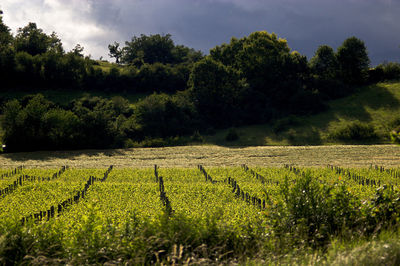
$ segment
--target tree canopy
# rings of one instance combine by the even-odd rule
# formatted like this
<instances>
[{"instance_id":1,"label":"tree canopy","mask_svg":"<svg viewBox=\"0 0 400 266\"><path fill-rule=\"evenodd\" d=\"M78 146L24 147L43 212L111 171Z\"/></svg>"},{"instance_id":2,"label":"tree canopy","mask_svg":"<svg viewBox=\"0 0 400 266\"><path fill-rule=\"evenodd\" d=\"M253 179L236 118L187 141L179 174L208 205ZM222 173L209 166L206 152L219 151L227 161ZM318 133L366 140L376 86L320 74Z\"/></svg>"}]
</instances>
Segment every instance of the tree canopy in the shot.
<instances>
[{"instance_id":1,"label":"tree canopy","mask_svg":"<svg viewBox=\"0 0 400 266\"><path fill-rule=\"evenodd\" d=\"M16 51L19 52L21 51L26 52L33 56L47 52L52 51L60 53L64 53L61 41L58 37L54 32L50 35L45 34L42 29L37 27L36 23L29 23L28 25L22 28L19 28L14 40L14 46Z\"/></svg>"},{"instance_id":2,"label":"tree canopy","mask_svg":"<svg viewBox=\"0 0 400 266\"><path fill-rule=\"evenodd\" d=\"M8 26L4 24L2 16L2 12L0 9L0 47L3 47L10 44L11 43L13 38L10 32L10 30Z\"/></svg>"},{"instance_id":3,"label":"tree canopy","mask_svg":"<svg viewBox=\"0 0 400 266\"><path fill-rule=\"evenodd\" d=\"M361 84L366 82L368 78L368 72L370 61L366 47L363 41L355 37L350 37L344 41L342 45L338 48L337 53L337 57L339 66L340 76L344 82L352 85L356 85Z\"/></svg>"},{"instance_id":4,"label":"tree canopy","mask_svg":"<svg viewBox=\"0 0 400 266\"><path fill-rule=\"evenodd\" d=\"M119 49L119 43L115 42L108 46L110 56L116 58L116 61L127 64L134 65L139 67L146 63L149 64L159 63L166 64L177 64L187 62L195 62L202 58L202 52L180 45L176 45L172 39L170 34L163 35L157 34L147 36L143 34L138 37L134 35L130 41L125 41L125 47Z\"/></svg>"}]
</instances>

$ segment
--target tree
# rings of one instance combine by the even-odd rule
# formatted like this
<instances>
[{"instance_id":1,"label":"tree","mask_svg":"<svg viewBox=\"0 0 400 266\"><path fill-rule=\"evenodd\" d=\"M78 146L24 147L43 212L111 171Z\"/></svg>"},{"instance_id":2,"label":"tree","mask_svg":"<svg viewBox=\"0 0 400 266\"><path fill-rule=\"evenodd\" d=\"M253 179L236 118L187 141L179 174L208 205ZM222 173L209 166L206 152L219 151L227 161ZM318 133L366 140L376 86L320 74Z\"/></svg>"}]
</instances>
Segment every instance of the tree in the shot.
<instances>
[{"instance_id":1,"label":"tree","mask_svg":"<svg viewBox=\"0 0 400 266\"><path fill-rule=\"evenodd\" d=\"M310 61L310 65L312 73L316 75L319 79L330 80L337 78L338 66L338 62L334 50L330 46L324 45L320 45L314 55L314 56Z\"/></svg>"},{"instance_id":2,"label":"tree","mask_svg":"<svg viewBox=\"0 0 400 266\"><path fill-rule=\"evenodd\" d=\"M4 140L9 151L33 150L46 149L47 137L47 132L44 127L43 118L46 113L51 107L52 103L46 100L42 95L39 94L28 98L26 105L20 104L18 100L13 100L6 103L3 109L4 115L2 121L2 125L5 130L4 136Z\"/></svg>"},{"instance_id":3,"label":"tree","mask_svg":"<svg viewBox=\"0 0 400 266\"><path fill-rule=\"evenodd\" d=\"M156 62L167 64L173 62L173 56L172 51L174 47L174 43L172 39L170 34L164 35L157 34L148 36L143 34L139 37L134 36L130 42L126 41L126 47L123 48L124 53L122 59L123 63L132 64L136 60L141 60L145 63L152 64Z\"/></svg>"},{"instance_id":4,"label":"tree","mask_svg":"<svg viewBox=\"0 0 400 266\"><path fill-rule=\"evenodd\" d=\"M173 48L172 53L173 59L173 63L177 64L182 63L194 63L202 59L203 55L201 51L198 51L192 48L187 47L182 45L177 45Z\"/></svg>"},{"instance_id":5,"label":"tree","mask_svg":"<svg viewBox=\"0 0 400 266\"><path fill-rule=\"evenodd\" d=\"M225 65L230 66L237 68L238 68L237 56L239 52L243 49L243 45L247 38L248 37L244 37L240 39L233 37L228 45L225 43L210 50L210 55L213 59L222 63Z\"/></svg>"},{"instance_id":6,"label":"tree","mask_svg":"<svg viewBox=\"0 0 400 266\"><path fill-rule=\"evenodd\" d=\"M273 33L271 34L264 32L253 32L244 40L242 49L238 51L236 58L239 69L245 76L251 87L258 91L265 93L267 95L275 94L280 88L280 84L282 80L288 80L281 75L287 75L283 68L286 60L290 60L290 49L287 44L287 41L283 39L278 39L277 35Z\"/></svg>"},{"instance_id":7,"label":"tree","mask_svg":"<svg viewBox=\"0 0 400 266\"><path fill-rule=\"evenodd\" d=\"M314 86L322 96L327 99L332 99L340 97L345 95L349 93L349 91L344 84L341 83L339 79L339 66L337 58L335 53L333 49L329 46L325 45L321 45L316 51L314 56L309 63L310 67L313 77Z\"/></svg>"},{"instance_id":8,"label":"tree","mask_svg":"<svg viewBox=\"0 0 400 266\"><path fill-rule=\"evenodd\" d=\"M83 53L84 47L83 48L80 44L76 44L76 46L72 49L71 53L76 56L83 57L84 57Z\"/></svg>"},{"instance_id":9,"label":"tree","mask_svg":"<svg viewBox=\"0 0 400 266\"><path fill-rule=\"evenodd\" d=\"M123 51L120 47L119 49L120 44L117 42L112 43L114 44L109 44L108 46L109 52L109 56L116 59L116 63L118 64L120 63L120 59L123 54Z\"/></svg>"},{"instance_id":10,"label":"tree","mask_svg":"<svg viewBox=\"0 0 400 266\"><path fill-rule=\"evenodd\" d=\"M130 118L131 128L128 132L129 136L140 140L147 137L160 137L164 138L193 132L196 115L191 103L188 101L180 94L172 96L164 94L156 94L154 93L136 104L134 115Z\"/></svg>"},{"instance_id":11,"label":"tree","mask_svg":"<svg viewBox=\"0 0 400 266\"><path fill-rule=\"evenodd\" d=\"M19 28L16 36L14 40L14 46L17 51L23 51L28 53L33 56L44 53L51 50L62 53L63 51L61 41L54 32L50 36L44 33L42 29L38 28L36 24L31 22L23 28Z\"/></svg>"},{"instance_id":12,"label":"tree","mask_svg":"<svg viewBox=\"0 0 400 266\"><path fill-rule=\"evenodd\" d=\"M10 30L8 26L3 23L2 13L3 15L3 13L0 9L0 48L4 49L1 47L7 46L11 43L13 38L10 32Z\"/></svg>"},{"instance_id":13,"label":"tree","mask_svg":"<svg viewBox=\"0 0 400 266\"><path fill-rule=\"evenodd\" d=\"M251 33L249 36L240 39L232 38L230 44L224 44L215 48L210 51L211 58L227 66L234 68L240 75L249 84L248 97L253 99L250 105L257 103L261 108L271 107L281 110L285 110L291 104L290 97L304 88L309 72L306 58L295 52L291 52L286 40L279 38L274 33L270 34L265 31Z\"/></svg>"},{"instance_id":14,"label":"tree","mask_svg":"<svg viewBox=\"0 0 400 266\"><path fill-rule=\"evenodd\" d=\"M368 78L368 71L370 63L366 47L363 41L355 37L350 37L344 41L342 45L337 49L337 57L339 66L340 76L342 81L350 85L358 85L362 84L366 82Z\"/></svg>"},{"instance_id":15,"label":"tree","mask_svg":"<svg viewBox=\"0 0 400 266\"><path fill-rule=\"evenodd\" d=\"M222 63L214 60L210 57L206 57L195 64L191 73L188 84L192 98L200 114L210 123L215 126L229 125L236 119L235 114L240 112L238 104L240 101L242 87L240 81L239 73L231 67L223 65Z\"/></svg>"},{"instance_id":16,"label":"tree","mask_svg":"<svg viewBox=\"0 0 400 266\"><path fill-rule=\"evenodd\" d=\"M13 83L13 74L15 66L15 53L11 45L13 38L7 25L3 23L2 15L2 11L0 9L0 78L2 85L2 87L6 87L12 83Z\"/></svg>"},{"instance_id":17,"label":"tree","mask_svg":"<svg viewBox=\"0 0 400 266\"><path fill-rule=\"evenodd\" d=\"M72 111L55 108L45 113L42 119L43 126L45 130L47 136L46 140L50 149L70 149L74 147L81 137L79 134L79 127L80 129L79 119Z\"/></svg>"}]
</instances>

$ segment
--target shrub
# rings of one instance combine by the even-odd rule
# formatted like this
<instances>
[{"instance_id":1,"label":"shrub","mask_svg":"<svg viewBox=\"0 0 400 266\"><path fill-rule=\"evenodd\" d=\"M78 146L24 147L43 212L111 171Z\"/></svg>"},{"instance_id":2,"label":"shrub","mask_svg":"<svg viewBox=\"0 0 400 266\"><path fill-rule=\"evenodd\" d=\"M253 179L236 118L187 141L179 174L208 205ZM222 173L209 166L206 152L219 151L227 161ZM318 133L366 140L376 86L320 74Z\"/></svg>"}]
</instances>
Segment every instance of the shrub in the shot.
<instances>
[{"instance_id":1,"label":"shrub","mask_svg":"<svg viewBox=\"0 0 400 266\"><path fill-rule=\"evenodd\" d=\"M357 225L358 218L361 214L360 208L360 203L356 197L348 191L345 184L323 184L314 179L309 172L304 174L296 183L290 182L287 177L280 188L280 192L283 196L281 201L271 205L271 209L266 213L267 221L275 235L281 240L283 245L303 245L315 247L322 247L329 243L329 239L333 236L339 235L345 229L350 229Z\"/></svg>"},{"instance_id":2,"label":"shrub","mask_svg":"<svg viewBox=\"0 0 400 266\"><path fill-rule=\"evenodd\" d=\"M370 200L369 204L366 204L364 212L366 213L365 222L365 231L368 233L376 233L384 229L392 229L399 226L400 204L399 196L400 196L399 192L387 185L383 185L376 190L374 197Z\"/></svg>"},{"instance_id":3,"label":"shrub","mask_svg":"<svg viewBox=\"0 0 400 266\"><path fill-rule=\"evenodd\" d=\"M32 96L26 97L20 102L17 100L13 100L6 103L3 107L2 126L5 130L3 139L7 147L7 151L24 151L58 149L95 148L100 148L121 147L126 137L124 133L125 125L127 120L124 114L129 114L132 112L127 101L116 98L112 100L107 100L96 97L90 98L83 98L72 103L70 107L73 110L65 110L60 108L56 108L53 103L49 102L40 94Z\"/></svg>"},{"instance_id":4,"label":"shrub","mask_svg":"<svg viewBox=\"0 0 400 266\"><path fill-rule=\"evenodd\" d=\"M400 79L400 63L392 62L389 62L378 65L376 68L376 70L380 72L383 78L383 80L393 80Z\"/></svg>"},{"instance_id":5,"label":"shrub","mask_svg":"<svg viewBox=\"0 0 400 266\"><path fill-rule=\"evenodd\" d=\"M340 128L329 134L329 138L333 140L348 141L362 141L375 139L378 137L373 126L369 124L362 123L358 121L357 121Z\"/></svg>"},{"instance_id":6,"label":"shrub","mask_svg":"<svg viewBox=\"0 0 400 266\"><path fill-rule=\"evenodd\" d=\"M152 94L136 104L136 108L134 114L134 124L138 125L137 129L129 133L134 137L144 139L145 137L164 138L178 135L189 134L193 132L197 122L197 115L193 105L184 95L179 94L174 96L170 96L165 94Z\"/></svg>"},{"instance_id":7,"label":"shrub","mask_svg":"<svg viewBox=\"0 0 400 266\"><path fill-rule=\"evenodd\" d=\"M227 135L225 136L225 140L228 141L235 141L239 139L239 137L238 133L235 128L230 128L228 131Z\"/></svg>"},{"instance_id":8,"label":"shrub","mask_svg":"<svg viewBox=\"0 0 400 266\"><path fill-rule=\"evenodd\" d=\"M400 144L400 127L397 128L390 132L390 136L393 143Z\"/></svg>"},{"instance_id":9,"label":"shrub","mask_svg":"<svg viewBox=\"0 0 400 266\"><path fill-rule=\"evenodd\" d=\"M190 139L192 140L190 141L197 142L202 142L200 143L204 142L204 138L203 137L197 129L193 134Z\"/></svg>"}]
</instances>

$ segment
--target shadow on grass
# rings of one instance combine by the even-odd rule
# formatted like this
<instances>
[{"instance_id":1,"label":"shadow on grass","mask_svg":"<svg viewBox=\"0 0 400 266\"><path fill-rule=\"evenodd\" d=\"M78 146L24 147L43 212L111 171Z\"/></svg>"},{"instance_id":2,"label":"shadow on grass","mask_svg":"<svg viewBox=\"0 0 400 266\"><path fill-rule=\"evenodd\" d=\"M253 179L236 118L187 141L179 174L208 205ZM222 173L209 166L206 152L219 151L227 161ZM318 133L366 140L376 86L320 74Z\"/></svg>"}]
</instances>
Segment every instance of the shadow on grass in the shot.
<instances>
[{"instance_id":1,"label":"shadow on grass","mask_svg":"<svg viewBox=\"0 0 400 266\"><path fill-rule=\"evenodd\" d=\"M400 109L399 95L395 95L390 89L381 84L377 84L359 88L357 92L347 97L335 100L329 102L329 109L318 114L305 116L289 116L267 124L242 127L237 130L242 132L240 139L234 142L228 142L223 139L227 131L221 131L217 133L217 137L208 138L206 143L231 148L239 148L251 146L266 145L320 145L337 143L338 144L377 144L388 143L382 138L361 141L355 140L343 141L327 139L327 131L332 122L345 123L357 120L364 123L369 123L374 120L369 111L381 109L393 112Z\"/></svg>"},{"instance_id":2,"label":"shadow on grass","mask_svg":"<svg viewBox=\"0 0 400 266\"><path fill-rule=\"evenodd\" d=\"M332 101L330 105L330 110L325 113L329 115L325 117L325 124L320 124L323 126L340 117L349 120L357 120L367 123L372 121L372 118L367 109L378 110L376 109L384 108L388 110L395 110L400 108L400 100L387 88L379 84L376 84L361 88L354 94L344 98Z\"/></svg>"}]
</instances>

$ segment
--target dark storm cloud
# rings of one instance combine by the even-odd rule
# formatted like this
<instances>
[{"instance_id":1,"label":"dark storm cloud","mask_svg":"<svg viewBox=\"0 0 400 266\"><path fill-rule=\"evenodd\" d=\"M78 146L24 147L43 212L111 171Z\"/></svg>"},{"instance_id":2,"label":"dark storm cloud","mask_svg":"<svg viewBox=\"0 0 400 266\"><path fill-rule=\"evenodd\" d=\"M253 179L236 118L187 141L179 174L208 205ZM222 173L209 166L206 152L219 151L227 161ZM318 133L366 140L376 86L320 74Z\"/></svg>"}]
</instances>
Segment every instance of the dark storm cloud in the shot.
<instances>
[{"instance_id":1,"label":"dark storm cloud","mask_svg":"<svg viewBox=\"0 0 400 266\"><path fill-rule=\"evenodd\" d=\"M365 41L373 64L379 63L385 60L400 62L400 1L382 0L131 0L101 0L71 1L69 5L62 4L63 0L34 0L43 3L40 8L45 9L49 6L56 8L57 4L65 9L71 9L69 17L86 16L85 23L78 24L80 28L90 25L91 29L86 31L82 29L80 34L75 36L75 40L67 40L68 43L82 43L81 38L86 42L87 50L96 56L107 54L107 45L114 41L123 42L130 39L133 35L161 33L170 33L176 42L201 50L207 53L209 49L224 42L228 42L232 36L242 37L254 31L263 30L277 33L279 37L286 38L291 48L311 57L319 45L327 44L335 48L341 44L343 40L351 36L355 36ZM30 12L21 10L30 5L18 5L19 9L4 12L15 12L15 17L20 12ZM63 23L74 23L74 21L66 21ZM11 0L3 0L7 4Z\"/></svg>"}]
</instances>

